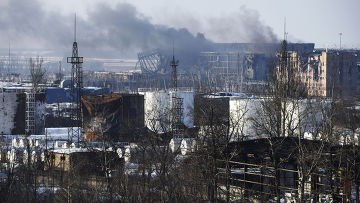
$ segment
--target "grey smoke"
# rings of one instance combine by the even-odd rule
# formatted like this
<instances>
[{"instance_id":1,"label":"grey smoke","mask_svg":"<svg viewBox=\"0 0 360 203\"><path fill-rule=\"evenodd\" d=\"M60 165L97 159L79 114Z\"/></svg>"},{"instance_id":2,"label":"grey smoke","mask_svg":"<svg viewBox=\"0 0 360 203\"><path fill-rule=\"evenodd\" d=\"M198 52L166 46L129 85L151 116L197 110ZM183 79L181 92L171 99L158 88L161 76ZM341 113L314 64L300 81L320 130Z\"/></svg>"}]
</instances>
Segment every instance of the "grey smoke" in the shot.
<instances>
[{"instance_id":1,"label":"grey smoke","mask_svg":"<svg viewBox=\"0 0 360 203\"><path fill-rule=\"evenodd\" d=\"M278 38L274 32L272 28L266 25L261 21L259 13L255 10L249 9L245 6L241 6L236 13L231 13L220 18L211 18L207 20L207 30L211 31L209 35L210 38L218 42L235 42L233 41L244 43L277 43L279 42Z\"/></svg>"},{"instance_id":2,"label":"grey smoke","mask_svg":"<svg viewBox=\"0 0 360 203\"><path fill-rule=\"evenodd\" d=\"M80 54L85 57L114 57L118 58L135 57L137 52L158 48L166 52L171 54L173 45L174 44L176 54L181 56L180 59L189 57L193 58L201 51L211 49L212 42L201 33L193 34L186 28L175 28L163 25L158 25L151 23L149 19L138 12L136 8L130 4L126 3L119 3L114 9L105 4L100 4L93 10L89 12L87 19L79 18L77 20L78 29L77 40L79 44ZM1 4L0 8L2 12L0 15L0 34L2 47L6 48L10 38L13 47L24 48L32 48L56 50L58 54L65 56L71 54L71 49L73 38L73 16L64 16L60 14L52 12L46 12L37 1L21 0L10 0L5 3ZM260 22L258 14L248 10L242 7L240 14L234 18L227 16L223 18L211 19L213 25L209 29L213 30L214 38L218 39L222 38L230 42L234 35L243 36L242 42L272 42L277 39L275 35L269 27L265 26Z\"/></svg>"}]
</instances>

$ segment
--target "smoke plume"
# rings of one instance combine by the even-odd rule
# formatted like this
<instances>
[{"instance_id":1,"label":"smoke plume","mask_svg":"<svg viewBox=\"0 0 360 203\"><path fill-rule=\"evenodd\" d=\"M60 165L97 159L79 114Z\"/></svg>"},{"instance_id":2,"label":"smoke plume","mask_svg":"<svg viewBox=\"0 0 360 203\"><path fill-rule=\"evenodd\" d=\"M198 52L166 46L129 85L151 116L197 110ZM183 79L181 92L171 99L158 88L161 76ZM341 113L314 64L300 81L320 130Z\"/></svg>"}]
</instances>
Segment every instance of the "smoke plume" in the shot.
<instances>
[{"instance_id":1,"label":"smoke plume","mask_svg":"<svg viewBox=\"0 0 360 203\"><path fill-rule=\"evenodd\" d=\"M224 16L220 18L211 18L207 20L207 28L210 38L218 42L230 42L255 43L278 43L278 39L272 28L264 24L260 19L259 13L255 10L249 9L243 5L237 12Z\"/></svg>"},{"instance_id":2,"label":"smoke plume","mask_svg":"<svg viewBox=\"0 0 360 203\"><path fill-rule=\"evenodd\" d=\"M151 23L148 17L143 16L133 5L126 3L120 3L115 7L111 7L105 4L99 4L96 8L89 12L86 19L77 17L77 39L79 46L79 54L85 57L101 57L118 58L135 57L137 52L158 48L170 54L174 45L176 54L182 57L192 57L197 56L200 51L211 49L212 42L200 33L194 34L185 28L176 28L163 25L159 25ZM58 13L48 12L43 9L38 1L20 0L7 0L0 4L1 13L0 16L0 41L3 48L7 48L9 39L12 47L19 48L28 48L56 50L56 54L64 56L71 54L71 48L74 36L74 16L65 16ZM223 18L211 19L211 27L207 28L212 30L212 38L220 41L267 42L275 41L276 37L270 28L262 24L257 13L246 9L242 8L240 14L234 18L229 16ZM242 40L233 39L233 36L242 37Z\"/></svg>"}]
</instances>

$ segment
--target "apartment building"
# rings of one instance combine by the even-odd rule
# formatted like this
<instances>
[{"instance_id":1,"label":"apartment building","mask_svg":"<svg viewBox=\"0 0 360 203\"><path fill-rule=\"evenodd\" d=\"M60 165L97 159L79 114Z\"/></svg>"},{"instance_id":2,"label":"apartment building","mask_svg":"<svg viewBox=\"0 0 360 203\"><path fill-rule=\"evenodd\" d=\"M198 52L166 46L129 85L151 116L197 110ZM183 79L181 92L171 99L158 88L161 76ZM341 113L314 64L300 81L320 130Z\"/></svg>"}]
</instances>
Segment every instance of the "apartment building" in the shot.
<instances>
[{"instance_id":1,"label":"apartment building","mask_svg":"<svg viewBox=\"0 0 360 203\"><path fill-rule=\"evenodd\" d=\"M358 89L358 84L357 80L359 73L357 66L357 56L355 53L346 51L338 51L326 51L314 52L310 54L302 54L298 52L288 52L288 57L287 66L294 70L294 75L303 86L309 96L318 96L322 97L341 96L347 97L354 96Z\"/></svg>"}]
</instances>

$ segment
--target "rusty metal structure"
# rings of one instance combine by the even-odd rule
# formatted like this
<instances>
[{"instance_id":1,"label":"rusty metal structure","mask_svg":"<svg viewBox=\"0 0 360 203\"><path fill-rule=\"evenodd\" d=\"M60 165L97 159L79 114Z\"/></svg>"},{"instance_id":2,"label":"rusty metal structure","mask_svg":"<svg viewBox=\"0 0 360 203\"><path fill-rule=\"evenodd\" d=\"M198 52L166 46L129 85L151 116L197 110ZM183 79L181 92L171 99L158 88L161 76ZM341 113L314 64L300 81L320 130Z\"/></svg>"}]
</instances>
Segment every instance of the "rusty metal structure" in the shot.
<instances>
[{"instance_id":1,"label":"rusty metal structure","mask_svg":"<svg viewBox=\"0 0 360 203\"><path fill-rule=\"evenodd\" d=\"M137 136L144 126L144 96L137 94L124 94L115 93L104 96L96 96L86 95L81 98L82 104L83 132L85 139L94 141L103 139L117 141L127 141L125 142L135 141Z\"/></svg>"},{"instance_id":2,"label":"rusty metal structure","mask_svg":"<svg viewBox=\"0 0 360 203\"><path fill-rule=\"evenodd\" d=\"M67 63L70 63L72 67L71 72L71 87L72 105L76 108L71 108L70 117L71 121L75 123L69 128L68 137L69 141L73 141L74 138L77 139L77 143L81 142L80 141L81 131L81 91L83 87L82 66L83 61L83 57L79 57L78 54L78 45L76 41L76 16L75 14L74 35L74 39L72 51L72 55L71 57L67 57Z\"/></svg>"}]
</instances>

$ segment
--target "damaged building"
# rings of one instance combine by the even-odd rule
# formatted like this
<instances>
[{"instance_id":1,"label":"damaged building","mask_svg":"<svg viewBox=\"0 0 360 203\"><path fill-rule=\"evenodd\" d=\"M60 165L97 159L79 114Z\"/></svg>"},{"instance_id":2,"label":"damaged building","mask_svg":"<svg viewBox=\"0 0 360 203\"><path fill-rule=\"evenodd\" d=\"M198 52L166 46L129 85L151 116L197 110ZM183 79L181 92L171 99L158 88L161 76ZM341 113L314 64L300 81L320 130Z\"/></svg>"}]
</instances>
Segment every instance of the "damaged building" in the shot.
<instances>
[{"instance_id":1,"label":"damaged building","mask_svg":"<svg viewBox=\"0 0 360 203\"><path fill-rule=\"evenodd\" d=\"M29 130L31 134L42 134L44 131L45 105L45 93L40 93L32 94L31 98L29 97L29 93L25 92L25 90L20 88L6 88L5 86L0 94L0 133L3 135L12 135L25 134L26 130Z\"/></svg>"},{"instance_id":2,"label":"damaged building","mask_svg":"<svg viewBox=\"0 0 360 203\"><path fill-rule=\"evenodd\" d=\"M183 87L192 87L201 89L208 88L217 91L249 92L262 90L268 77L268 67L270 63L275 57L275 53L281 49L280 43L212 43L211 46L204 47L195 54L190 57L178 52L177 56L181 61L178 70L178 83ZM165 89L170 86L167 79L170 72L169 65L171 58L170 51L166 52L157 50L147 52L139 53L136 68L142 72L143 78L138 78L138 83L147 88L161 88ZM297 51L303 53L311 53L314 49L314 43L289 43L288 50Z\"/></svg>"},{"instance_id":3,"label":"damaged building","mask_svg":"<svg viewBox=\"0 0 360 203\"><path fill-rule=\"evenodd\" d=\"M274 43L261 44L253 43L215 43L212 51L204 51L200 53L199 60L199 66L209 75L206 77L216 81L211 83L216 86L218 90L226 91L245 92L257 91L262 90L265 84L264 81L268 80L269 76L269 65L274 59L275 53L280 50L280 44ZM287 50L295 51L302 53L311 53L314 49L314 43L290 43Z\"/></svg>"},{"instance_id":4,"label":"damaged building","mask_svg":"<svg viewBox=\"0 0 360 203\"><path fill-rule=\"evenodd\" d=\"M107 136L103 138L126 142L135 141L137 137L144 127L144 96L137 94L126 94L114 93L106 96L83 96L81 100L82 104L82 109L83 129L85 138L89 140L98 140L102 139L102 136Z\"/></svg>"},{"instance_id":5,"label":"damaged building","mask_svg":"<svg viewBox=\"0 0 360 203\"><path fill-rule=\"evenodd\" d=\"M288 51L288 66L294 70L295 76L302 85L309 96L331 97L332 96L343 96L347 97L355 95L358 90L358 84L359 70L357 66L357 55L351 52L345 51L323 51L310 53L306 54L299 52ZM280 70L278 65L278 71Z\"/></svg>"}]
</instances>

